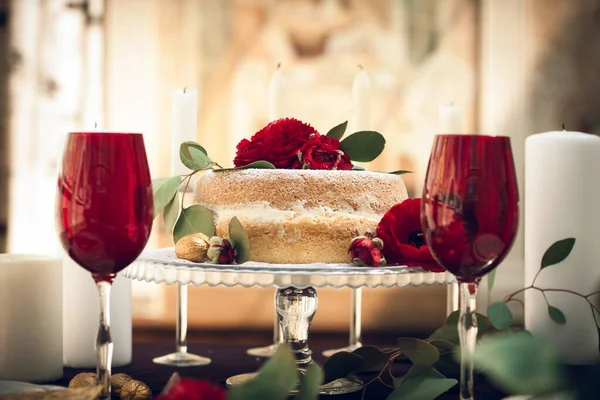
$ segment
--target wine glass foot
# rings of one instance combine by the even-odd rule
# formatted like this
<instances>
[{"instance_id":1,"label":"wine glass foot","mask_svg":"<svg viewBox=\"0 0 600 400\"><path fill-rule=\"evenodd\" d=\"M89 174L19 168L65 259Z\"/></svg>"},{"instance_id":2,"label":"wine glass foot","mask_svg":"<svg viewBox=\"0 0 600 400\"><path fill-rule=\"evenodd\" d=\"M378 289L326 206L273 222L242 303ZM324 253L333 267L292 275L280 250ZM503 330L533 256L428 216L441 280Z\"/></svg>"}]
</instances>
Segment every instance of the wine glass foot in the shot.
<instances>
[{"instance_id":1,"label":"wine glass foot","mask_svg":"<svg viewBox=\"0 0 600 400\"><path fill-rule=\"evenodd\" d=\"M330 357L335 354L339 352L352 352L357 349L363 347L362 343L359 342L345 347L334 349L326 350L322 352L322 355L326 357Z\"/></svg>"},{"instance_id":2,"label":"wine glass foot","mask_svg":"<svg viewBox=\"0 0 600 400\"><path fill-rule=\"evenodd\" d=\"M188 353L175 352L164 356L154 358L153 361L154 363L164 365L178 367L192 367L203 366L207 365L211 363L211 359L204 357Z\"/></svg>"},{"instance_id":3,"label":"wine glass foot","mask_svg":"<svg viewBox=\"0 0 600 400\"><path fill-rule=\"evenodd\" d=\"M341 378L319 387L319 395L338 395L350 393L362 390L363 386L362 381L357 378L350 379L346 378ZM236 375L227 379L226 382L227 387L232 387L241 385L247 383L257 375L256 373L248 373L244 374ZM295 388L290 391L291 395L298 394L298 388Z\"/></svg>"},{"instance_id":4,"label":"wine glass foot","mask_svg":"<svg viewBox=\"0 0 600 400\"><path fill-rule=\"evenodd\" d=\"M246 351L247 354L252 356L264 358L269 358L274 355L278 347L278 344L273 344L268 346L251 348Z\"/></svg>"}]
</instances>

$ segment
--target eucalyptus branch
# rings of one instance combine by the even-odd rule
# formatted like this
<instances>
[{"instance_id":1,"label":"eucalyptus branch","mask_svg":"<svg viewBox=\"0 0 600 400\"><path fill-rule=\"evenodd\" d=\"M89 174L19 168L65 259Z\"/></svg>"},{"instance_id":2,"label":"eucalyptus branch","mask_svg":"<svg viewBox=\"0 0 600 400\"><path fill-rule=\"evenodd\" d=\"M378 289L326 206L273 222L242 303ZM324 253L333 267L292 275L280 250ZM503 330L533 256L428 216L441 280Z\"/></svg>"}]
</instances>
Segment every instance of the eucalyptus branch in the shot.
<instances>
[{"instance_id":1,"label":"eucalyptus branch","mask_svg":"<svg viewBox=\"0 0 600 400\"><path fill-rule=\"evenodd\" d=\"M189 174L185 175L186 176L182 179L185 180L187 179L186 185L185 183L184 189L181 200L181 210L185 209L184 208L185 193L186 193L192 178L194 174L195 174L199 171L194 171Z\"/></svg>"},{"instance_id":2,"label":"eucalyptus branch","mask_svg":"<svg viewBox=\"0 0 600 400\"><path fill-rule=\"evenodd\" d=\"M361 395L361 400L365 400L366 391L369 385L376 381L378 381L383 385L391 389L394 389L394 386L389 384L383 380L383 374L387 371L393 377L391 374L391 365L396 359L402 355L402 351L397 351L391 355L386 362L386 363L377 376L365 384L363 390L362 397Z\"/></svg>"},{"instance_id":3,"label":"eucalyptus branch","mask_svg":"<svg viewBox=\"0 0 600 400\"><path fill-rule=\"evenodd\" d=\"M532 289L541 292L547 305L550 305L547 297L546 292L552 292L567 293L579 297L583 299L591 306L592 310L596 310L600 315L600 310L591 302L589 298L595 295L600 294L600 291L596 291L586 295L581 294L572 290L567 289L551 288L542 288L535 286L532 282L532 285L526 287L518 290L510 294L505 297L504 302L507 303L511 301L515 301L520 303L524 306L523 301L514 297L518 294L527 290Z\"/></svg>"}]
</instances>

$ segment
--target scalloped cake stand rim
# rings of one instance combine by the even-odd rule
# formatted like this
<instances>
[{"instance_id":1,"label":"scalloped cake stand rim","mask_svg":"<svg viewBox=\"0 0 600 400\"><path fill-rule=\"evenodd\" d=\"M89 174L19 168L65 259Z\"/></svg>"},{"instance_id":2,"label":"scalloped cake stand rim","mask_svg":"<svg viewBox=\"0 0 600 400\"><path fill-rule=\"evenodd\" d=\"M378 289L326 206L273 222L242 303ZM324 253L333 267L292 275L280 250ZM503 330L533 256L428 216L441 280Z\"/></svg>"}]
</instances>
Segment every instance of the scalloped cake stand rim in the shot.
<instances>
[{"instance_id":1,"label":"scalloped cake stand rim","mask_svg":"<svg viewBox=\"0 0 600 400\"><path fill-rule=\"evenodd\" d=\"M452 283L455 279L452 274L445 272L438 273L426 272L419 268L403 266L390 266L373 268L356 266L352 264L328 264L324 263L306 264L277 264L250 262L239 265L223 265L208 263L194 263L177 258L172 247L144 251L141 256L122 272L126 278L160 284L201 285L216 286L221 285L229 287L235 286L250 287L294 287L303 288L311 286L317 288L329 287L338 288L348 287L353 288L366 287L370 288L381 287L401 287Z\"/></svg>"}]
</instances>

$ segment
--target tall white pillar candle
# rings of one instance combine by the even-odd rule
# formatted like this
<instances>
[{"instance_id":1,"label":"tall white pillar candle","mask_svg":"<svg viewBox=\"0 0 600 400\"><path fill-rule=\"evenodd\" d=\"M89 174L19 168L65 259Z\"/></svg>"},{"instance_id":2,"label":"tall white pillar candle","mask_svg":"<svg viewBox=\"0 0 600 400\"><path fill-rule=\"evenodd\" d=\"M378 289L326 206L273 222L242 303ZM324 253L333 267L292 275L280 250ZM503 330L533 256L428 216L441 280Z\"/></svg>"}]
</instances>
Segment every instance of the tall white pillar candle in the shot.
<instances>
[{"instance_id":1,"label":"tall white pillar candle","mask_svg":"<svg viewBox=\"0 0 600 400\"><path fill-rule=\"evenodd\" d=\"M286 78L281 69L279 64L271 78L269 86L269 121L274 121L281 118L289 117L288 112L288 86Z\"/></svg>"},{"instance_id":2,"label":"tall white pillar candle","mask_svg":"<svg viewBox=\"0 0 600 400\"><path fill-rule=\"evenodd\" d=\"M458 134L463 133L463 125L462 114L459 108L452 105L449 106L445 105L440 105L438 109L438 134Z\"/></svg>"},{"instance_id":3,"label":"tall white pillar candle","mask_svg":"<svg viewBox=\"0 0 600 400\"><path fill-rule=\"evenodd\" d=\"M356 75L353 82L352 95L352 122L351 127L353 132L368 130L372 130L371 121L371 85L369 77L366 71L361 67L359 72Z\"/></svg>"},{"instance_id":4,"label":"tall white pillar candle","mask_svg":"<svg viewBox=\"0 0 600 400\"><path fill-rule=\"evenodd\" d=\"M540 267L542 256L551 244L562 239L572 237L577 240L572 252L562 263L548 267L540 273L535 283L538 288L564 289L571 290L584 295L600 289L600 269L598 265L600 258L600 247L597 242L600 235L600 208L598 204L600 193L600 137L578 132L557 131L533 135L526 139L525 176L525 286L530 285ZM598 334L589 304L583 299L568 293L546 292L548 303L562 311L566 317L566 324L558 324L552 321L548 314L548 307L541 292L529 290L525 294L525 327L535 335L555 346L565 362L575 364L595 363L600 361L598 349Z\"/></svg>"},{"instance_id":5,"label":"tall white pillar candle","mask_svg":"<svg viewBox=\"0 0 600 400\"><path fill-rule=\"evenodd\" d=\"M196 89L183 88L183 89L174 90L172 98L172 123L171 146L171 176L191 173L180 161L179 152L181 143L188 141L197 141L197 119L198 93Z\"/></svg>"},{"instance_id":6,"label":"tall white pillar candle","mask_svg":"<svg viewBox=\"0 0 600 400\"><path fill-rule=\"evenodd\" d=\"M94 347L99 325L99 297L97 287L90 273L78 265L65 254L63 260L63 344L64 350L63 359L65 366L80 368L93 368L98 364ZM111 335L114 347L112 367L118 367L131 363L132 353L132 298L131 281L118 274L113 283L111 294L110 316L111 320Z\"/></svg>"},{"instance_id":7,"label":"tall white pillar candle","mask_svg":"<svg viewBox=\"0 0 600 400\"><path fill-rule=\"evenodd\" d=\"M62 286L61 259L43 256L7 254L0 254L0 380L14 380L34 382L50 382L61 378L63 373L62 310Z\"/></svg>"}]
</instances>

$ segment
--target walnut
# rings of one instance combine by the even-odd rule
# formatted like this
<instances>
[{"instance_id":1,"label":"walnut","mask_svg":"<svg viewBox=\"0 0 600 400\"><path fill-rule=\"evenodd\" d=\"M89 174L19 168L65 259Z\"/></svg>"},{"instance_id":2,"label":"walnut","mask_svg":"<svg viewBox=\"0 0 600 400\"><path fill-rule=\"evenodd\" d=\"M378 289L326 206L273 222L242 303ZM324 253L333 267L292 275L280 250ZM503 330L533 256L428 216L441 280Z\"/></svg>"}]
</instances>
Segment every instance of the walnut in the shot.
<instances>
[{"instance_id":1,"label":"walnut","mask_svg":"<svg viewBox=\"0 0 600 400\"><path fill-rule=\"evenodd\" d=\"M118 373L111 376L111 385L112 391L119 396L123 385L128 381L133 379L128 375L122 373Z\"/></svg>"},{"instance_id":2,"label":"walnut","mask_svg":"<svg viewBox=\"0 0 600 400\"><path fill-rule=\"evenodd\" d=\"M68 386L69 389L73 389L91 387L98 385L96 374L94 373L80 373L73 378L70 382Z\"/></svg>"},{"instance_id":3,"label":"walnut","mask_svg":"<svg viewBox=\"0 0 600 400\"><path fill-rule=\"evenodd\" d=\"M152 399L152 391L147 385L142 382L132 379L125 382L122 387L120 393L120 398L123 400L148 400Z\"/></svg>"}]
</instances>

